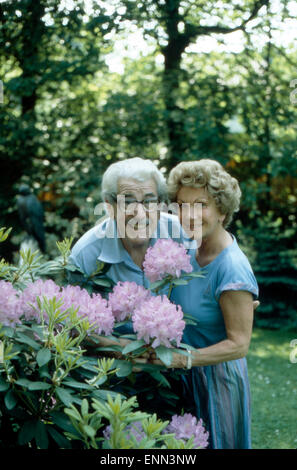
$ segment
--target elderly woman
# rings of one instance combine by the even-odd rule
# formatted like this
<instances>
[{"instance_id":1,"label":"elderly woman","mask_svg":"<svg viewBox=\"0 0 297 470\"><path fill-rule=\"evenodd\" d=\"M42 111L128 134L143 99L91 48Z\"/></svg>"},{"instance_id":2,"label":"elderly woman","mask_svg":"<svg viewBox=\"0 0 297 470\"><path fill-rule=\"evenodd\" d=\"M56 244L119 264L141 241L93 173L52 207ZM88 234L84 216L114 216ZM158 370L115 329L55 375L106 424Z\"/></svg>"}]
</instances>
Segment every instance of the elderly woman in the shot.
<instances>
[{"instance_id":1,"label":"elderly woman","mask_svg":"<svg viewBox=\"0 0 297 470\"><path fill-rule=\"evenodd\" d=\"M224 449L251 448L250 427L250 394L246 358L251 337L253 320L253 297L258 296L258 286L248 259L240 249L234 236L226 230L234 213L238 211L241 193L237 180L230 176L218 162L206 159L194 162L181 162L170 173L168 181L169 196L180 206L180 219L185 230L194 238L201 239L199 249L189 249L194 270L203 272L205 277L191 280L188 285L175 287L170 299L181 306L183 310L197 319L197 326L187 325L182 341L194 347L190 358L177 354L173 354L173 361L170 367L191 369L184 375L184 407L206 422L210 433L210 447ZM159 360L155 359L153 363L160 364Z\"/></svg>"}]
</instances>

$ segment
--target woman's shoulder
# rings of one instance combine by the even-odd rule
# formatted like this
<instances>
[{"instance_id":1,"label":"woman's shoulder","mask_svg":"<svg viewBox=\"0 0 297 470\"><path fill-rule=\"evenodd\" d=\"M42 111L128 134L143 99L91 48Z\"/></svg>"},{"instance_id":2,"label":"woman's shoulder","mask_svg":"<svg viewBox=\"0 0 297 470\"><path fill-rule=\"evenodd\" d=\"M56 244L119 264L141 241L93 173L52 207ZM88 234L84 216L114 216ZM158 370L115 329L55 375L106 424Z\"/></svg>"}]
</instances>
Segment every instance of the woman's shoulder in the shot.
<instances>
[{"instance_id":1,"label":"woman's shoulder","mask_svg":"<svg viewBox=\"0 0 297 470\"><path fill-rule=\"evenodd\" d=\"M258 295L258 285L251 265L247 257L239 246L234 236L233 244L226 249L221 257L217 266L216 279L216 295L219 291L226 290L247 290L251 292L255 295Z\"/></svg>"},{"instance_id":2,"label":"woman's shoulder","mask_svg":"<svg viewBox=\"0 0 297 470\"><path fill-rule=\"evenodd\" d=\"M222 269L232 268L233 269L237 267L244 266L252 271L251 265L246 255L243 250L239 247L238 243L235 237L232 234L233 243L228 246L224 251L223 249L222 255L219 261L218 265Z\"/></svg>"}]
</instances>

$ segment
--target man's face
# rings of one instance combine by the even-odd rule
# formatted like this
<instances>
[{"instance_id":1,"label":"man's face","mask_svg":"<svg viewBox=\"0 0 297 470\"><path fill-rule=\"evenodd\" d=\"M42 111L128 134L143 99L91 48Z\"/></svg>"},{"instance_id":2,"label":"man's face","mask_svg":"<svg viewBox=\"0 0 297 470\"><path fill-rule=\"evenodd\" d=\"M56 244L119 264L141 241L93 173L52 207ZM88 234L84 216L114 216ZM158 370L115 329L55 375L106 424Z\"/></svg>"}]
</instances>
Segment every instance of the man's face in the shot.
<instances>
[{"instance_id":1,"label":"man's face","mask_svg":"<svg viewBox=\"0 0 297 470\"><path fill-rule=\"evenodd\" d=\"M120 178L118 181L118 186L117 199L119 203L114 202L114 212L117 222L118 232L120 237L125 239L136 246L147 243L152 236L156 229L158 220L158 212L157 208L158 198L158 194L156 182L152 178L146 181L141 182L128 178Z\"/></svg>"}]
</instances>

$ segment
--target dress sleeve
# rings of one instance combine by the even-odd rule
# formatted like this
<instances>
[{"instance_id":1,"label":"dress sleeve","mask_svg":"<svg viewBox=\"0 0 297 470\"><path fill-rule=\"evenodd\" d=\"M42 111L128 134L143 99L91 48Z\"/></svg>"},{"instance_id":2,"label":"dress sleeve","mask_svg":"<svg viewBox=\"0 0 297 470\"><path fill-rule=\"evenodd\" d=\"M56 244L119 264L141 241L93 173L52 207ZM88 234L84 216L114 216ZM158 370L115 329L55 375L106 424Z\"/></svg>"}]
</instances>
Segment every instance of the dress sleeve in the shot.
<instances>
[{"instance_id":1,"label":"dress sleeve","mask_svg":"<svg viewBox=\"0 0 297 470\"><path fill-rule=\"evenodd\" d=\"M258 285L251 267L247 259L239 256L237 260L235 257L224 259L218 269L215 291L215 297L218 302L222 292L230 290L235 291L248 291L253 295L254 299L258 298L259 292Z\"/></svg>"}]
</instances>

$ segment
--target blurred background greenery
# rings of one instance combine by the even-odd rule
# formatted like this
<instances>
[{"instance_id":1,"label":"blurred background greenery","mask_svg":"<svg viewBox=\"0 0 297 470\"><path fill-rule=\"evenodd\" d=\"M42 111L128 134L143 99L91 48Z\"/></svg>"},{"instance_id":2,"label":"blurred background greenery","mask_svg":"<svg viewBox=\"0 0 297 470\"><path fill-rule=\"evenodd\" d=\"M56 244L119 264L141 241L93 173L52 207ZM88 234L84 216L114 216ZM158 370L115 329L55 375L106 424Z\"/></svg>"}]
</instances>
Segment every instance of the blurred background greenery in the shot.
<instances>
[{"instance_id":1,"label":"blurred background greenery","mask_svg":"<svg viewBox=\"0 0 297 470\"><path fill-rule=\"evenodd\" d=\"M220 161L240 182L243 193L241 210L230 228L251 261L260 286L261 305L256 314L256 326L276 329L297 328L296 307L297 281L296 209L297 193L297 116L296 1L282 0L83 0L0 0L0 78L3 83L3 102L0 107L0 226L13 227L13 236L1 246L0 257L13 261L24 236L16 208L16 193L20 182L29 183L46 210L47 257L57 256L55 242L71 235L75 240L96 222L95 207L100 200L100 179L106 167L119 159L137 156L154 160L165 174L180 161L207 157Z\"/></svg>"}]
</instances>

